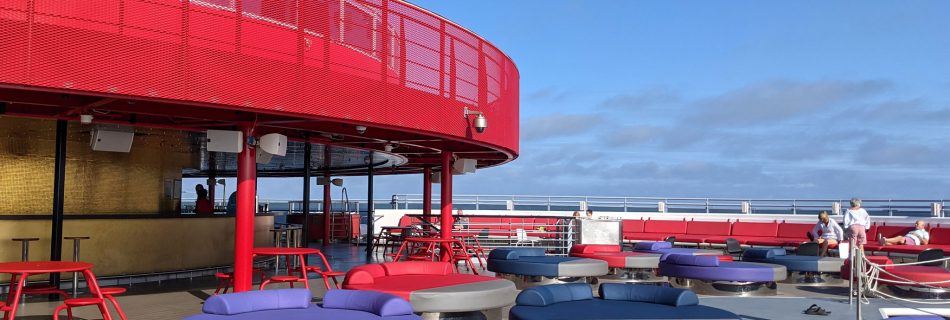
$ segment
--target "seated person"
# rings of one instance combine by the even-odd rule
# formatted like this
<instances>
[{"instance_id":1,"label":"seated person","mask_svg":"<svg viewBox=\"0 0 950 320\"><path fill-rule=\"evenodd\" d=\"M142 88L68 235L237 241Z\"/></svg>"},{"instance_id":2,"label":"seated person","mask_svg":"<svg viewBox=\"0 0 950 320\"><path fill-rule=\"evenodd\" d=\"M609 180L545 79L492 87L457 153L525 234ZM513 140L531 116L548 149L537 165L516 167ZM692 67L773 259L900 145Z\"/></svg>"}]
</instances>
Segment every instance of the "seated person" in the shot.
<instances>
[{"instance_id":1,"label":"seated person","mask_svg":"<svg viewBox=\"0 0 950 320\"><path fill-rule=\"evenodd\" d=\"M837 244L843 240L844 234L843 229L838 225L836 221L831 220L827 211L821 211L819 214L819 221L809 233L810 238L811 238L820 245L820 251L819 256L826 256L828 253L829 246Z\"/></svg>"},{"instance_id":2,"label":"seated person","mask_svg":"<svg viewBox=\"0 0 950 320\"><path fill-rule=\"evenodd\" d=\"M469 221L468 218L463 216L463 212L461 209L457 210L457 216L454 221L453 225L453 229L456 230L461 230L468 229L469 225Z\"/></svg>"},{"instance_id":3,"label":"seated person","mask_svg":"<svg viewBox=\"0 0 950 320\"><path fill-rule=\"evenodd\" d=\"M915 230L909 232L903 236L898 236L890 238L885 238L879 232L877 240L879 244L884 246L891 245L928 245L930 236L929 232L925 230L925 222L921 220L917 220L915 224Z\"/></svg>"}]
</instances>

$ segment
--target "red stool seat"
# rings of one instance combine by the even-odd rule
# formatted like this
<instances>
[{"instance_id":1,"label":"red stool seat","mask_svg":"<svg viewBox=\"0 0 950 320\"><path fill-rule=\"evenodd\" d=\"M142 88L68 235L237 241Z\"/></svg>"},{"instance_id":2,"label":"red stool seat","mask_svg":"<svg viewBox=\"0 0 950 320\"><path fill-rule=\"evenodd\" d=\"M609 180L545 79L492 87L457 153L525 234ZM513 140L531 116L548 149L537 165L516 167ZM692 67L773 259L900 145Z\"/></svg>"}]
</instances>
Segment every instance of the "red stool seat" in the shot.
<instances>
[{"instance_id":1,"label":"red stool seat","mask_svg":"<svg viewBox=\"0 0 950 320\"><path fill-rule=\"evenodd\" d=\"M233 278L233 274L231 273L217 272L215 275L215 277L222 280L226 279L230 279Z\"/></svg>"},{"instance_id":2,"label":"red stool seat","mask_svg":"<svg viewBox=\"0 0 950 320\"><path fill-rule=\"evenodd\" d=\"M276 275L278 276L273 276L269 278L270 282L293 282L300 281L300 277L295 276Z\"/></svg>"},{"instance_id":3,"label":"red stool seat","mask_svg":"<svg viewBox=\"0 0 950 320\"><path fill-rule=\"evenodd\" d=\"M117 295L124 294L127 290L126 288L120 287L100 287L100 292L104 295Z\"/></svg>"},{"instance_id":4,"label":"red stool seat","mask_svg":"<svg viewBox=\"0 0 950 320\"><path fill-rule=\"evenodd\" d=\"M97 298L71 298L64 300L64 304L69 307L76 307L94 305L101 304L103 301L103 299Z\"/></svg>"}]
</instances>

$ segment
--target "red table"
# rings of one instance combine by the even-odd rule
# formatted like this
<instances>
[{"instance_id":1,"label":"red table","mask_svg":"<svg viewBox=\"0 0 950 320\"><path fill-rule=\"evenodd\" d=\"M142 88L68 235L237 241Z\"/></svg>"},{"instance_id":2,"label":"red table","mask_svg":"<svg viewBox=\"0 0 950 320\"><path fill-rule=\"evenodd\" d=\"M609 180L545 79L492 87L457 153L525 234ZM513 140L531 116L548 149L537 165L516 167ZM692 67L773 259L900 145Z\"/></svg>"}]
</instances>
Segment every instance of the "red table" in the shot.
<instances>
[{"instance_id":1,"label":"red table","mask_svg":"<svg viewBox=\"0 0 950 320\"><path fill-rule=\"evenodd\" d=\"M15 318L22 291L28 277L32 275L52 273L59 273L82 272L90 292L101 301L97 304L103 313L104 320L112 320L111 316L108 311L106 304L95 277L91 270L94 265L84 262L56 261L31 261L27 262L14 262L0 263L0 273L6 273L11 274L10 285L10 291L6 303L4 316L3 320L11 320Z\"/></svg>"},{"instance_id":2,"label":"red table","mask_svg":"<svg viewBox=\"0 0 950 320\"><path fill-rule=\"evenodd\" d=\"M288 276L290 273L290 263L289 256L297 256L300 262L299 271L303 277L301 282L305 283L305 287L309 289L309 283L307 279L306 255L313 254L318 254L326 264L326 258L319 249L310 248L282 247L259 247L253 249L252 252L255 255L270 256L288 256L287 262L288 268ZM262 283L261 288L263 288L264 283Z\"/></svg>"}]
</instances>

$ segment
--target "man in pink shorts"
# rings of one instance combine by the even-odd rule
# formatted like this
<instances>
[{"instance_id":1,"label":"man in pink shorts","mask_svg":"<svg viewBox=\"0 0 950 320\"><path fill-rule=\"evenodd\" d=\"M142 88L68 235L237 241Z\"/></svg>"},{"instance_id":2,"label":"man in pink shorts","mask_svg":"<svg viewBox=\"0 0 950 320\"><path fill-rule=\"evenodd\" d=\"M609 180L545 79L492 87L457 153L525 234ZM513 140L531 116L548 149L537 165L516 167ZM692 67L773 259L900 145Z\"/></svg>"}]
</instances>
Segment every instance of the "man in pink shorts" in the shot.
<instances>
[{"instance_id":1,"label":"man in pink shorts","mask_svg":"<svg viewBox=\"0 0 950 320\"><path fill-rule=\"evenodd\" d=\"M845 228L849 231L849 239L863 251L864 246L867 242L867 231L870 227L870 218L868 213L861 206L861 200L857 198L853 198L850 200L851 208L845 213L844 224Z\"/></svg>"}]
</instances>

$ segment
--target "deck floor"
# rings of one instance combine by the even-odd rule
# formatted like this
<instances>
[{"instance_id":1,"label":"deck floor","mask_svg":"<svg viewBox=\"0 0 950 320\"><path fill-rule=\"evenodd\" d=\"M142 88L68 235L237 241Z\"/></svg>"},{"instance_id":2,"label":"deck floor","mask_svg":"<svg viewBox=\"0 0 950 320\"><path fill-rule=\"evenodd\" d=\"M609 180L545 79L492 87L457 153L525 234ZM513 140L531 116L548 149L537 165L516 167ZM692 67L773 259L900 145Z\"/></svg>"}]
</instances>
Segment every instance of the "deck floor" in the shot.
<instances>
[{"instance_id":1,"label":"deck floor","mask_svg":"<svg viewBox=\"0 0 950 320\"><path fill-rule=\"evenodd\" d=\"M847 297L847 285L821 288L780 284L777 297L723 297L701 296L701 304L726 309L750 320L769 319L856 319L854 305L849 305ZM216 282L212 277L195 277L197 278L166 281L160 283L140 284L129 287L127 293L117 298L130 320L158 320L181 319L189 315L200 313L203 301L213 293ZM366 263L363 248L346 245L335 245L322 249L335 270L347 270L355 266ZM19 310L17 319L26 320L38 320L53 319L50 315L60 301L49 302L39 298L30 298ZM863 319L882 319L878 308L917 308L942 306L901 303L879 299L870 299L870 303L863 306ZM77 319L103 319L95 307L84 307L73 310ZM814 303L832 312L829 316L807 316L801 312ZM315 297L322 297L325 290L321 279L311 279L310 285ZM942 305L950 309L950 300L947 305ZM378 255L372 262L380 258ZM286 286L282 284L273 287ZM62 316L65 320L65 311Z\"/></svg>"}]
</instances>

